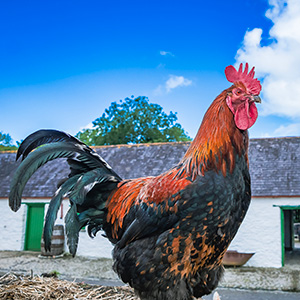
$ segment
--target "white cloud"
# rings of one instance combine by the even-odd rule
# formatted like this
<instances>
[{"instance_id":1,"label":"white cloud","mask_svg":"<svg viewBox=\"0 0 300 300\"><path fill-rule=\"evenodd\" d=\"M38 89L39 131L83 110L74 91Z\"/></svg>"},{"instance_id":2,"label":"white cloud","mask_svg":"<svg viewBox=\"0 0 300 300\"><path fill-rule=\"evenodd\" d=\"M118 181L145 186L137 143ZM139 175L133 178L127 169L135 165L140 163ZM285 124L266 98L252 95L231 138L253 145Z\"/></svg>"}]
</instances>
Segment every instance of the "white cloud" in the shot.
<instances>
[{"instance_id":1,"label":"white cloud","mask_svg":"<svg viewBox=\"0 0 300 300\"><path fill-rule=\"evenodd\" d=\"M256 134L255 138L265 138L280 137L284 137L291 136L296 137L294 136L300 137L300 123L298 122L294 122L296 123L293 123L281 125L277 128L270 130L266 132L262 131ZM264 128L260 128L263 130L264 130Z\"/></svg>"},{"instance_id":2,"label":"white cloud","mask_svg":"<svg viewBox=\"0 0 300 300\"><path fill-rule=\"evenodd\" d=\"M270 8L265 15L272 20L274 24L269 32L269 37L267 45L263 46L261 42L262 40L262 29L256 28L250 31L246 32L242 47L238 50L236 58L238 62L249 62L250 65L256 66L257 76L263 78L263 85L262 96L263 102L262 106L263 110L262 115L278 115L296 119L300 119L300 21L300 0L269 0ZM278 128L277 135L285 131L290 132L299 128L299 123L292 125Z\"/></svg>"},{"instance_id":3,"label":"white cloud","mask_svg":"<svg viewBox=\"0 0 300 300\"><path fill-rule=\"evenodd\" d=\"M192 84L192 81L181 76L170 75L169 79L166 82L165 87L167 92L169 92L173 89L177 88L178 87L188 86Z\"/></svg>"},{"instance_id":4,"label":"white cloud","mask_svg":"<svg viewBox=\"0 0 300 300\"><path fill-rule=\"evenodd\" d=\"M192 84L192 81L188 79L183 76L169 75L169 79L166 81L164 85L159 85L154 91L154 95L160 95L171 92L175 88L188 86Z\"/></svg>"},{"instance_id":5,"label":"white cloud","mask_svg":"<svg viewBox=\"0 0 300 300\"><path fill-rule=\"evenodd\" d=\"M300 136L300 123L292 123L294 124L285 125L287 126L283 125L281 126L274 131L274 135L277 136Z\"/></svg>"},{"instance_id":6,"label":"white cloud","mask_svg":"<svg viewBox=\"0 0 300 300\"><path fill-rule=\"evenodd\" d=\"M172 52L166 51L160 51L160 55L165 56L170 56L174 57L174 54Z\"/></svg>"}]
</instances>

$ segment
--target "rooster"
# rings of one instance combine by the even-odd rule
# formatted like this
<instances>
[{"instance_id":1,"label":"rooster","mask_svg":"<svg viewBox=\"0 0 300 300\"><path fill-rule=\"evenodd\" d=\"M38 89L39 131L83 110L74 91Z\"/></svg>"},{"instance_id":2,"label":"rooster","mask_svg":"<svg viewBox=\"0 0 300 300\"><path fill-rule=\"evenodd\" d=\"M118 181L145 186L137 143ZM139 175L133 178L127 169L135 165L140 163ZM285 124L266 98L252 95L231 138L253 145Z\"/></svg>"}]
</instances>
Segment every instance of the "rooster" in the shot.
<instances>
[{"instance_id":1,"label":"rooster","mask_svg":"<svg viewBox=\"0 0 300 300\"><path fill-rule=\"evenodd\" d=\"M260 82L254 78L254 67L248 72L248 63L244 69L242 63L237 71L232 65L225 68L226 79L233 84L216 98L207 111L197 134L186 153L178 165L158 176L124 180L92 149L77 139L63 132L54 130L40 130L28 136L19 147L17 157L23 159L12 180L9 198L9 204L13 211L17 211L21 204L22 192L27 181L36 170L47 162L57 158L66 158L70 168L69 177L61 182L50 203L45 220L44 231L45 249L50 250L53 227L62 199L67 196L70 201L70 208L65 217L65 226L69 251L74 256L76 252L80 228L87 226L89 236L94 237L99 230L103 230L106 236L114 246L113 253L113 268L124 282L132 286L141 299L185 300L209 294L216 288L223 272L222 260L227 248L237 232L249 206L251 195L248 159L248 128L255 124L258 114L255 102L261 102L259 95L261 88Z\"/></svg>"}]
</instances>

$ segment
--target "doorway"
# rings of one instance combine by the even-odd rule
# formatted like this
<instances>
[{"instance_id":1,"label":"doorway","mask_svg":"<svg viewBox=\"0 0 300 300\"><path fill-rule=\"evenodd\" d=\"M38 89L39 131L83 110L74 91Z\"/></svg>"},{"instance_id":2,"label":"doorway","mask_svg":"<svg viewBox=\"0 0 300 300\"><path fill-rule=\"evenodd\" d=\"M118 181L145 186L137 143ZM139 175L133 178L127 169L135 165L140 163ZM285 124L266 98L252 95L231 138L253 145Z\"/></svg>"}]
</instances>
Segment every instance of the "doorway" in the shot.
<instances>
[{"instance_id":1,"label":"doorway","mask_svg":"<svg viewBox=\"0 0 300 300\"><path fill-rule=\"evenodd\" d=\"M25 233L24 250L36 251L40 251L41 249L41 244L42 232L44 221L44 217L45 203L25 203L27 206L27 211L26 226Z\"/></svg>"},{"instance_id":2,"label":"doorway","mask_svg":"<svg viewBox=\"0 0 300 300\"><path fill-rule=\"evenodd\" d=\"M282 247L282 267L286 264L290 264L297 263L299 264L300 260L300 206L280 206L281 212L281 225Z\"/></svg>"}]
</instances>

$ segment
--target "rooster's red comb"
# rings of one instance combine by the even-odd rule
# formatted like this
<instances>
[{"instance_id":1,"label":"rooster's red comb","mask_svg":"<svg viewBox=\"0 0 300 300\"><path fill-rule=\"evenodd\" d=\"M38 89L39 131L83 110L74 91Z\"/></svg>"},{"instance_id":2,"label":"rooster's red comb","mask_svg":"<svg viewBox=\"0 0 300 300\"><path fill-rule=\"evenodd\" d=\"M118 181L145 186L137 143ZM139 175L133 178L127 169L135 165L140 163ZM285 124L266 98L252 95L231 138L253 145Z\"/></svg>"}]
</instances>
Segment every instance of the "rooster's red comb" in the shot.
<instances>
[{"instance_id":1,"label":"rooster's red comb","mask_svg":"<svg viewBox=\"0 0 300 300\"><path fill-rule=\"evenodd\" d=\"M228 81L233 83L238 82L238 81L243 83L247 89L247 90L250 94L257 95L260 93L261 89L261 85L259 81L260 80L254 79L255 72L254 71L254 67L253 67L248 74L248 63L245 64L245 68L243 72L243 64L241 63L238 71L231 65L226 67L225 70L225 74Z\"/></svg>"}]
</instances>

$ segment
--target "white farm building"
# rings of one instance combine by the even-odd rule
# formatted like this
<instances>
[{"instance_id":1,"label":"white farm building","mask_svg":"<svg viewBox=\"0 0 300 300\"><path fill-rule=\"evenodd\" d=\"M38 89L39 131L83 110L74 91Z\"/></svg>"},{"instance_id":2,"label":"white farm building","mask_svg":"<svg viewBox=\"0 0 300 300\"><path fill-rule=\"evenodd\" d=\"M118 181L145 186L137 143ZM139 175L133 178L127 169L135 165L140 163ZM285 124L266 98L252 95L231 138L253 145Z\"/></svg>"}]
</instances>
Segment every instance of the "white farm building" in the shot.
<instances>
[{"instance_id":1,"label":"white farm building","mask_svg":"<svg viewBox=\"0 0 300 300\"><path fill-rule=\"evenodd\" d=\"M295 250L294 233L294 223L299 221L300 213L300 138L292 137L285 138L251 139L249 152L250 168L252 183L252 201L245 219L238 233L230 246L230 250L234 250L244 253L255 253L247 263L248 266L263 267L280 267L284 265L285 252ZM28 183L24 191L21 209L16 213L12 212L8 205L8 193L11 179L19 163L15 161L16 153L4 152L0 154L0 250L27 250L40 251L41 247L40 243L44 217L49 202L56 189L56 183L68 175L68 165L62 160L53 161L40 168ZM114 169L123 178L133 178L159 174L175 165L181 158L190 144L186 143L168 143L129 145L107 146L97 147L96 150ZM100 234L94 239L90 239L83 230L80 234L79 245L77 255L95 257L111 257L112 245ZM64 200L58 215L57 224L63 224L63 218L69 206L68 201Z\"/></svg>"}]
</instances>

